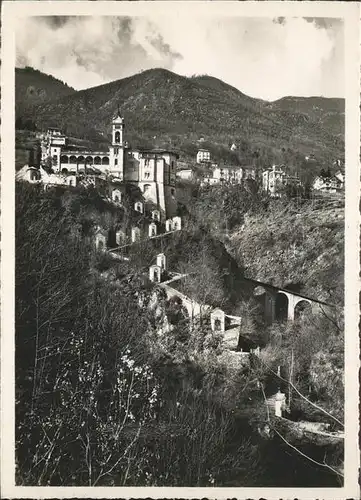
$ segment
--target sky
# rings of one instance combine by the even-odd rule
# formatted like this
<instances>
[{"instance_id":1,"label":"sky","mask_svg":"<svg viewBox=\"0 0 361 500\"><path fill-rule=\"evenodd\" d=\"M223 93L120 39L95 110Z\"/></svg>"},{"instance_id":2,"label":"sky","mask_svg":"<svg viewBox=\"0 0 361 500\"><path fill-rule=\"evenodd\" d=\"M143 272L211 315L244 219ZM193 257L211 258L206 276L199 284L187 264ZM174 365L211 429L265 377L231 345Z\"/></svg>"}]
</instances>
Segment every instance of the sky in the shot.
<instances>
[{"instance_id":1,"label":"sky","mask_svg":"<svg viewBox=\"0 0 361 500\"><path fill-rule=\"evenodd\" d=\"M19 19L16 32L16 65L21 68L27 65L56 77L78 90L95 86L132 75L147 69L161 67L186 76L206 74L216 77L233 86L249 96L270 100L274 100L286 96L306 96L344 97L344 27L341 20L334 19L286 18L198 17L186 16L162 17L158 14L145 17L28 17Z\"/></svg>"}]
</instances>

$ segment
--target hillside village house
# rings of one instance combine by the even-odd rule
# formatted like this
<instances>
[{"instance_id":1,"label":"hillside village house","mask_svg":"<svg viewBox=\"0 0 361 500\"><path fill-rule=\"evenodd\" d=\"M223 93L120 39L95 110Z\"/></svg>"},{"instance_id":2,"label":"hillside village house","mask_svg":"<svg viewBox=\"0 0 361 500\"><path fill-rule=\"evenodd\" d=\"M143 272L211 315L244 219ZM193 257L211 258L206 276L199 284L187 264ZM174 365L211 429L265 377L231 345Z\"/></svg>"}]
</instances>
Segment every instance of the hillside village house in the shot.
<instances>
[{"instance_id":1,"label":"hillside village house","mask_svg":"<svg viewBox=\"0 0 361 500\"><path fill-rule=\"evenodd\" d=\"M280 196L280 192L281 188L287 185L292 185L297 186L301 185L301 183L297 176L292 176L287 174L284 169L284 166L279 166L273 165L272 168L267 169L263 171L262 176L262 186L264 191L270 194L270 196L275 197Z\"/></svg>"},{"instance_id":2,"label":"hillside village house","mask_svg":"<svg viewBox=\"0 0 361 500\"><path fill-rule=\"evenodd\" d=\"M68 138L57 129L49 129L44 142L43 152L43 161L47 157L51 156L54 172L61 176L84 174L104 175L109 176L122 184L124 189L124 183L130 183L136 185L142 193L145 200L155 204L164 218L172 217L176 215L177 204L175 195L176 165L178 154L172 151L151 149L147 150L131 149L124 140L124 134L125 122L118 112L112 121L112 141L108 151L73 151L68 146ZM118 184L115 189L123 190Z\"/></svg>"},{"instance_id":3,"label":"hillside village house","mask_svg":"<svg viewBox=\"0 0 361 500\"><path fill-rule=\"evenodd\" d=\"M247 179L251 179L255 180L257 176L257 173L255 169L251 168L236 166L221 166L215 165L209 174L205 175L202 182L203 185L207 184L211 185L223 183L240 184L243 180Z\"/></svg>"},{"instance_id":4,"label":"hillside village house","mask_svg":"<svg viewBox=\"0 0 361 500\"><path fill-rule=\"evenodd\" d=\"M183 180L188 180L192 179L193 175L193 173L192 169L180 169L182 170L178 170L176 174L177 177Z\"/></svg>"},{"instance_id":5,"label":"hillside village house","mask_svg":"<svg viewBox=\"0 0 361 500\"><path fill-rule=\"evenodd\" d=\"M71 186L75 187L79 181L75 175L58 175L53 173L49 173L42 167L38 168L28 165L24 165L16 174L16 180L26 181L33 184L42 184L45 189L52 186Z\"/></svg>"},{"instance_id":6,"label":"hillside village house","mask_svg":"<svg viewBox=\"0 0 361 500\"><path fill-rule=\"evenodd\" d=\"M313 183L313 189L320 192L327 193L331 193L333 194L342 192L344 188L344 175L342 172L338 172L333 176L320 176L316 177Z\"/></svg>"},{"instance_id":7,"label":"hillside village house","mask_svg":"<svg viewBox=\"0 0 361 500\"><path fill-rule=\"evenodd\" d=\"M342 171L340 170L335 173L335 177L341 182L342 186L342 188L344 187L345 179L345 173Z\"/></svg>"},{"instance_id":8,"label":"hillside village house","mask_svg":"<svg viewBox=\"0 0 361 500\"><path fill-rule=\"evenodd\" d=\"M211 161L211 155L210 151L204 149L200 149L197 153L196 160L197 163L207 163Z\"/></svg>"}]
</instances>

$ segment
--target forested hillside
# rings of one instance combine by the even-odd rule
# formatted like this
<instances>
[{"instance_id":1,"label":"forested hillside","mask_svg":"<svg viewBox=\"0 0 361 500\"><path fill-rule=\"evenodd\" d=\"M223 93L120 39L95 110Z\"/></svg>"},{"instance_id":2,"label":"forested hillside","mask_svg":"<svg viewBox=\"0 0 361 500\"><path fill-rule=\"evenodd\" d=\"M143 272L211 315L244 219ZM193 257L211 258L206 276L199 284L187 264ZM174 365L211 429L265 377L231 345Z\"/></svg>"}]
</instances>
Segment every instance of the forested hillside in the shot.
<instances>
[{"instance_id":1,"label":"forested hillside","mask_svg":"<svg viewBox=\"0 0 361 500\"><path fill-rule=\"evenodd\" d=\"M162 69L152 69L124 79L81 91L49 101L37 103L32 112L38 128L43 129L49 126L60 126L67 134L87 138L99 143L109 140L111 119L118 105L126 122L126 136L133 147L167 146L177 149L185 159L194 159L197 150L200 146L199 139L203 138L202 147L209 148L215 160L238 164L254 164L260 166L285 161L293 168L303 168L305 155L314 153L320 165L330 165L334 159L343 157L344 139L344 100L318 98L300 99L290 98L272 103L252 98L219 80L208 76L187 78ZM238 149L233 152L229 148L234 142Z\"/></svg>"},{"instance_id":2,"label":"forested hillside","mask_svg":"<svg viewBox=\"0 0 361 500\"><path fill-rule=\"evenodd\" d=\"M264 439L257 430L266 423L264 398L255 381L261 380L268 395L276 383L271 373L282 363L282 373L287 379L291 355L295 358L293 371L298 388L321 408L317 411L295 393L291 414L334 425L343 418L342 352L343 348L342 326L327 317L266 329L250 302L244 305L243 333L264 342L263 354L254 365L235 367L222 347L222 339L204 323L190 330L179 317L172 303L159 294L155 307L151 306L155 286L146 278L152 250L148 244L130 254L130 261L115 261L95 252L92 236L95 226L109 228L121 221L125 213L109 204L95 191L58 189L45 192L37 187L18 184L16 191L16 353L17 483L24 485L72 485L227 486L287 486L338 485L338 476L321 466L326 452L328 464L340 464L342 449L302 443L301 449L321 463L318 467L293 454L285 443L275 437ZM186 231L169 242L166 248L171 268L180 271L187 269L195 274L191 285L200 300L225 301L230 290L225 271L241 276L252 266L249 257L242 259L240 247L237 254L242 269L207 229L207 221L200 225L194 205L189 204L190 218ZM266 201L249 194L240 217L273 213ZM238 220L225 209L226 222L237 236ZM166 317L174 328L168 333L158 331ZM262 258L262 250L254 247L255 263ZM139 307L139 296L149 305ZM327 417L322 408L332 412Z\"/></svg>"},{"instance_id":3,"label":"forested hillside","mask_svg":"<svg viewBox=\"0 0 361 500\"><path fill-rule=\"evenodd\" d=\"M339 306L343 306L344 232L344 198L313 198L287 197L280 199L269 198L253 184L244 186L224 186L202 187L189 183L183 183L178 186L178 194L189 210L196 223L201 225L224 241L227 248L247 277L257 280L271 283L280 287L288 287L299 292Z\"/></svg>"},{"instance_id":4,"label":"forested hillside","mask_svg":"<svg viewBox=\"0 0 361 500\"><path fill-rule=\"evenodd\" d=\"M73 88L68 86L67 84L49 75L43 73L30 67L15 68L15 93L16 115L16 124L17 128L35 128L35 122L33 114L34 106L39 105L49 100L55 100L75 92Z\"/></svg>"}]
</instances>

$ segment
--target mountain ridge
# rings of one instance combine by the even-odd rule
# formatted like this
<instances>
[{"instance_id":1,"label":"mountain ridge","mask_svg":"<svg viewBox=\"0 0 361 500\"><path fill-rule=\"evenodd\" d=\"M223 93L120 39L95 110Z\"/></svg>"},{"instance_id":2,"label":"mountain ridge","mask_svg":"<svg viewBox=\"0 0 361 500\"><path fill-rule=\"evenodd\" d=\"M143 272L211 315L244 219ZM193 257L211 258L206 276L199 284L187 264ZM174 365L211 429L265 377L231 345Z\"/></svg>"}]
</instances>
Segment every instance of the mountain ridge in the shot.
<instances>
[{"instance_id":1,"label":"mountain ridge","mask_svg":"<svg viewBox=\"0 0 361 500\"><path fill-rule=\"evenodd\" d=\"M99 143L109 141L111 118L119 105L126 122L127 135L132 145L139 147L171 147L180 150L185 158L194 158L200 136L205 139L205 146L210 149L215 159L239 164L242 158L247 162L255 156L267 162L283 160L284 150L288 150L288 155L299 162L310 152L316 153L324 164L329 164L334 158L343 156L344 143L343 134L344 123L343 100L318 97L300 98L290 96L271 102L250 97L219 79L206 75L185 77L161 68L155 68L112 82L74 92L31 105L27 111L28 117L35 114L37 128L57 125L71 135L87 138ZM229 143L235 143L238 148L236 153L229 151Z\"/></svg>"}]
</instances>

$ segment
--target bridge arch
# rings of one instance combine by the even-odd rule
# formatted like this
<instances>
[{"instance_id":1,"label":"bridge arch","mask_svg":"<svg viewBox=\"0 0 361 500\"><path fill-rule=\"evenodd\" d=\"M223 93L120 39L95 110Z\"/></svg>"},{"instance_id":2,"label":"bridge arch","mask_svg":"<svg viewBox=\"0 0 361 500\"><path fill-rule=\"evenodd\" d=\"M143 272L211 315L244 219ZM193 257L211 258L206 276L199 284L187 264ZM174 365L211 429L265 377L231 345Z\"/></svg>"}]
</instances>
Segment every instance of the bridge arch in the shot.
<instances>
[{"instance_id":1,"label":"bridge arch","mask_svg":"<svg viewBox=\"0 0 361 500\"><path fill-rule=\"evenodd\" d=\"M193 301L183 294L177 290L168 285L165 285L164 288L166 292L168 300L172 297L177 297L182 300L182 305L186 310L188 314L189 318L191 322L200 315L201 309L198 303Z\"/></svg>"},{"instance_id":2,"label":"bridge arch","mask_svg":"<svg viewBox=\"0 0 361 500\"><path fill-rule=\"evenodd\" d=\"M311 301L307 299L300 298L299 300L295 301L294 306L294 312L293 310L294 319L299 319L305 316L312 314L312 310L313 310Z\"/></svg>"},{"instance_id":3,"label":"bridge arch","mask_svg":"<svg viewBox=\"0 0 361 500\"><path fill-rule=\"evenodd\" d=\"M177 295L173 295L169 297L166 303L167 309L167 317L170 323L173 325L180 323L180 322L189 321L190 316L187 307L183 304L183 300Z\"/></svg>"},{"instance_id":4,"label":"bridge arch","mask_svg":"<svg viewBox=\"0 0 361 500\"><path fill-rule=\"evenodd\" d=\"M275 300L275 320L278 321L285 321L288 319L289 315L289 298L287 294L283 292L279 291L276 293Z\"/></svg>"}]
</instances>

